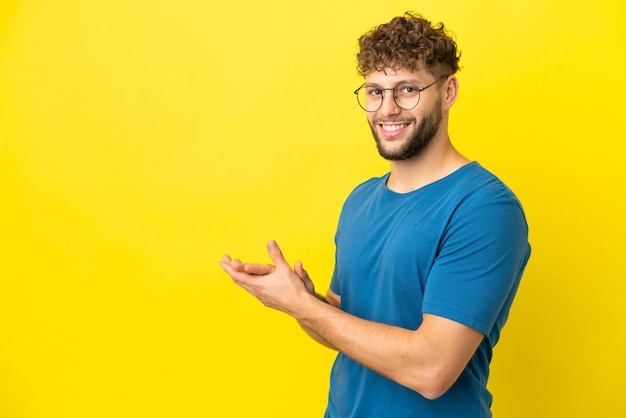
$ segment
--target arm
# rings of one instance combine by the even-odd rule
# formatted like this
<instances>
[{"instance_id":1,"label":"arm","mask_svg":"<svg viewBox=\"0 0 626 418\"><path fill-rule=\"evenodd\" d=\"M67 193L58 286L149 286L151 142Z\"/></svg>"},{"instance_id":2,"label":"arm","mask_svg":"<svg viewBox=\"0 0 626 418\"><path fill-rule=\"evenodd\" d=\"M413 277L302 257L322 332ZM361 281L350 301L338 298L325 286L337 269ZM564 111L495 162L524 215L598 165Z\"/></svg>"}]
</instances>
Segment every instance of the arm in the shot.
<instances>
[{"instance_id":1,"label":"arm","mask_svg":"<svg viewBox=\"0 0 626 418\"><path fill-rule=\"evenodd\" d=\"M318 299L339 309L340 309L340 297L329 289L325 297L315 292L314 284L303 267L301 262L297 261L294 266L294 271L298 277L302 280L310 294L314 295ZM302 322L298 321L303 330L313 339L317 342L331 349L338 351L337 347L330 343L311 328L304 325Z\"/></svg>"},{"instance_id":2,"label":"arm","mask_svg":"<svg viewBox=\"0 0 626 418\"><path fill-rule=\"evenodd\" d=\"M430 399L434 399L444 394L457 379L484 337L480 332L450 320L432 315L424 315L423 322L419 329L414 331L362 319L349 314L313 296L301 278L289 267L276 243L270 240L268 251L276 266L270 274L255 275L234 267L232 263L222 261L221 265L234 281L269 307L280 310L294 317L301 326L361 364L413 390ZM330 298L337 296L331 292Z\"/></svg>"},{"instance_id":3,"label":"arm","mask_svg":"<svg viewBox=\"0 0 626 418\"><path fill-rule=\"evenodd\" d=\"M481 333L456 322L440 317L426 314L422 324L418 330L414 331L364 320L327 306L314 306L310 305L303 306L297 319L303 326L311 329L320 335L349 357L384 376L419 393L429 399L435 399L444 394L456 381L476 350L483 338Z\"/></svg>"},{"instance_id":4,"label":"arm","mask_svg":"<svg viewBox=\"0 0 626 418\"><path fill-rule=\"evenodd\" d=\"M306 326L300 321L298 321L303 330L313 339L319 343L329 348L334 350L339 351L339 349L321 336L311 328ZM329 289L327 292L326 298L318 294L315 295L317 298L330 305L336 307L334 308L340 309L340 297L333 292Z\"/></svg>"}]
</instances>

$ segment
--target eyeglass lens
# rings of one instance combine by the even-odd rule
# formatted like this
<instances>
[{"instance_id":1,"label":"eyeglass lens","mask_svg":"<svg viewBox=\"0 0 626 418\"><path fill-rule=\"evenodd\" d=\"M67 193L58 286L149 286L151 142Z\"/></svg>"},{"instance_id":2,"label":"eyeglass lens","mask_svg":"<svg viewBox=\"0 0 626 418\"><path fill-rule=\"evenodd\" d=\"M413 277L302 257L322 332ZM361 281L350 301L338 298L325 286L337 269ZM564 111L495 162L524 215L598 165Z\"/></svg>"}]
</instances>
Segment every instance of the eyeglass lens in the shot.
<instances>
[{"instance_id":1,"label":"eyeglass lens","mask_svg":"<svg viewBox=\"0 0 626 418\"><path fill-rule=\"evenodd\" d=\"M420 91L418 87L412 84L401 84L392 89L383 89L371 86L362 86L357 92L357 99L359 104L364 110L372 112L378 110L381 106L385 97L392 91L393 93L393 98L398 107L407 110L414 108L418 104L420 97Z\"/></svg>"}]
</instances>

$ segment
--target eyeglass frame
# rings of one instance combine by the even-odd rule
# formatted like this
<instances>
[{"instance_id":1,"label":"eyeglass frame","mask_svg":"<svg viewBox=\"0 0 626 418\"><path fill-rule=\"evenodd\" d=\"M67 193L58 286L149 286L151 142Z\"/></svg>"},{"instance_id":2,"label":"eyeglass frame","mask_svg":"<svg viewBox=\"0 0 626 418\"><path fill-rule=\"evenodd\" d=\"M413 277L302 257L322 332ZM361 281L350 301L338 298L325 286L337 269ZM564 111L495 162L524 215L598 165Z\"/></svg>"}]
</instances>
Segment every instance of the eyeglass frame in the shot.
<instances>
[{"instance_id":1,"label":"eyeglass frame","mask_svg":"<svg viewBox=\"0 0 626 418\"><path fill-rule=\"evenodd\" d=\"M360 107L365 111L370 113L378 111L382 106L385 97L382 92L389 90L394 91L398 86L405 85L411 85L415 87L418 93L418 99L414 106L407 108L401 106L397 103L397 99L396 95L392 95L394 102L400 109L407 110L411 110L415 108L419 103L421 99L421 92L434 85L445 78L449 77L451 74L444 74L431 83L426 86L421 88L416 85L412 83L408 83L402 82L398 84L392 88L375 88L380 91L382 97L379 105L376 109L372 110L368 110L362 105L358 99L358 93L362 88L367 87L367 83L364 83L358 88L354 91L357 101Z\"/></svg>"}]
</instances>

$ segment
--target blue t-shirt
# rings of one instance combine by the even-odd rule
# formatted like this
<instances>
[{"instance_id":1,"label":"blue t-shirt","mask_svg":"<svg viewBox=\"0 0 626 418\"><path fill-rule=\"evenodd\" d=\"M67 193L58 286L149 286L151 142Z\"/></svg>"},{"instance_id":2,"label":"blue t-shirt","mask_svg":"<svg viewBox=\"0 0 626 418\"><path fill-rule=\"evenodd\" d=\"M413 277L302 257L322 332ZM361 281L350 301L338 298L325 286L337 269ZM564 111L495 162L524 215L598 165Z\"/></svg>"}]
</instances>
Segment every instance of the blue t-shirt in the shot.
<instances>
[{"instance_id":1,"label":"blue t-shirt","mask_svg":"<svg viewBox=\"0 0 626 418\"><path fill-rule=\"evenodd\" d=\"M376 373L339 353L333 366L326 417L335 418L393 417L448 418L490 418L491 395L486 387L493 347L506 320L523 271L530 255L527 225L521 204L509 188L475 161L443 178L418 190L403 194L395 193L386 187L387 175L369 180L357 187L347 199L342 210L335 239L336 247L336 262L330 289L341 297L341 309L360 318L414 330L420 326L423 313L441 316L478 330L486 336L455 384L440 398L431 400Z\"/></svg>"}]
</instances>

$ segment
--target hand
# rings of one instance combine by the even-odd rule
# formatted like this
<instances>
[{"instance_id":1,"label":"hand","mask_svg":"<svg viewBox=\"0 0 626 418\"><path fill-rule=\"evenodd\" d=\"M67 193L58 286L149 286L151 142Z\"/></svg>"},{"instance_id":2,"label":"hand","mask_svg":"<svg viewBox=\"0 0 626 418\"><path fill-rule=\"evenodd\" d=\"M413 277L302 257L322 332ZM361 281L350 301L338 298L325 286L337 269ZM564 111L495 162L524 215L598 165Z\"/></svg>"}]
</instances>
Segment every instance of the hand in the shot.
<instances>
[{"instance_id":1,"label":"hand","mask_svg":"<svg viewBox=\"0 0 626 418\"><path fill-rule=\"evenodd\" d=\"M227 255L224 256L224 261L230 264L233 269L239 272L246 273L253 275L265 275L270 274L275 271L276 267L271 264L243 263L237 259L233 260ZM306 288L312 295L316 295L314 283L310 278L301 261L296 261L293 269L296 274L303 282Z\"/></svg>"},{"instance_id":2,"label":"hand","mask_svg":"<svg viewBox=\"0 0 626 418\"><path fill-rule=\"evenodd\" d=\"M253 275L266 275L271 273L275 271L275 266L271 264L242 263L239 259L232 260L228 255L224 255L224 261L230 264L232 268L239 272L246 273Z\"/></svg>"},{"instance_id":3,"label":"hand","mask_svg":"<svg viewBox=\"0 0 626 418\"><path fill-rule=\"evenodd\" d=\"M242 287L254 296L266 306L294 315L309 294L314 293L314 285L303 268L301 262L297 262L292 271L275 241L269 241L267 247L269 255L275 265L243 263L237 259L231 259L228 255L224 255L224 261L220 262L221 267L230 275L234 282Z\"/></svg>"},{"instance_id":4,"label":"hand","mask_svg":"<svg viewBox=\"0 0 626 418\"><path fill-rule=\"evenodd\" d=\"M309 293L317 297L313 281L310 278L306 270L304 270L303 265L301 261L296 261L294 267L294 271L299 278L301 279Z\"/></svg>"}]
</instances>

